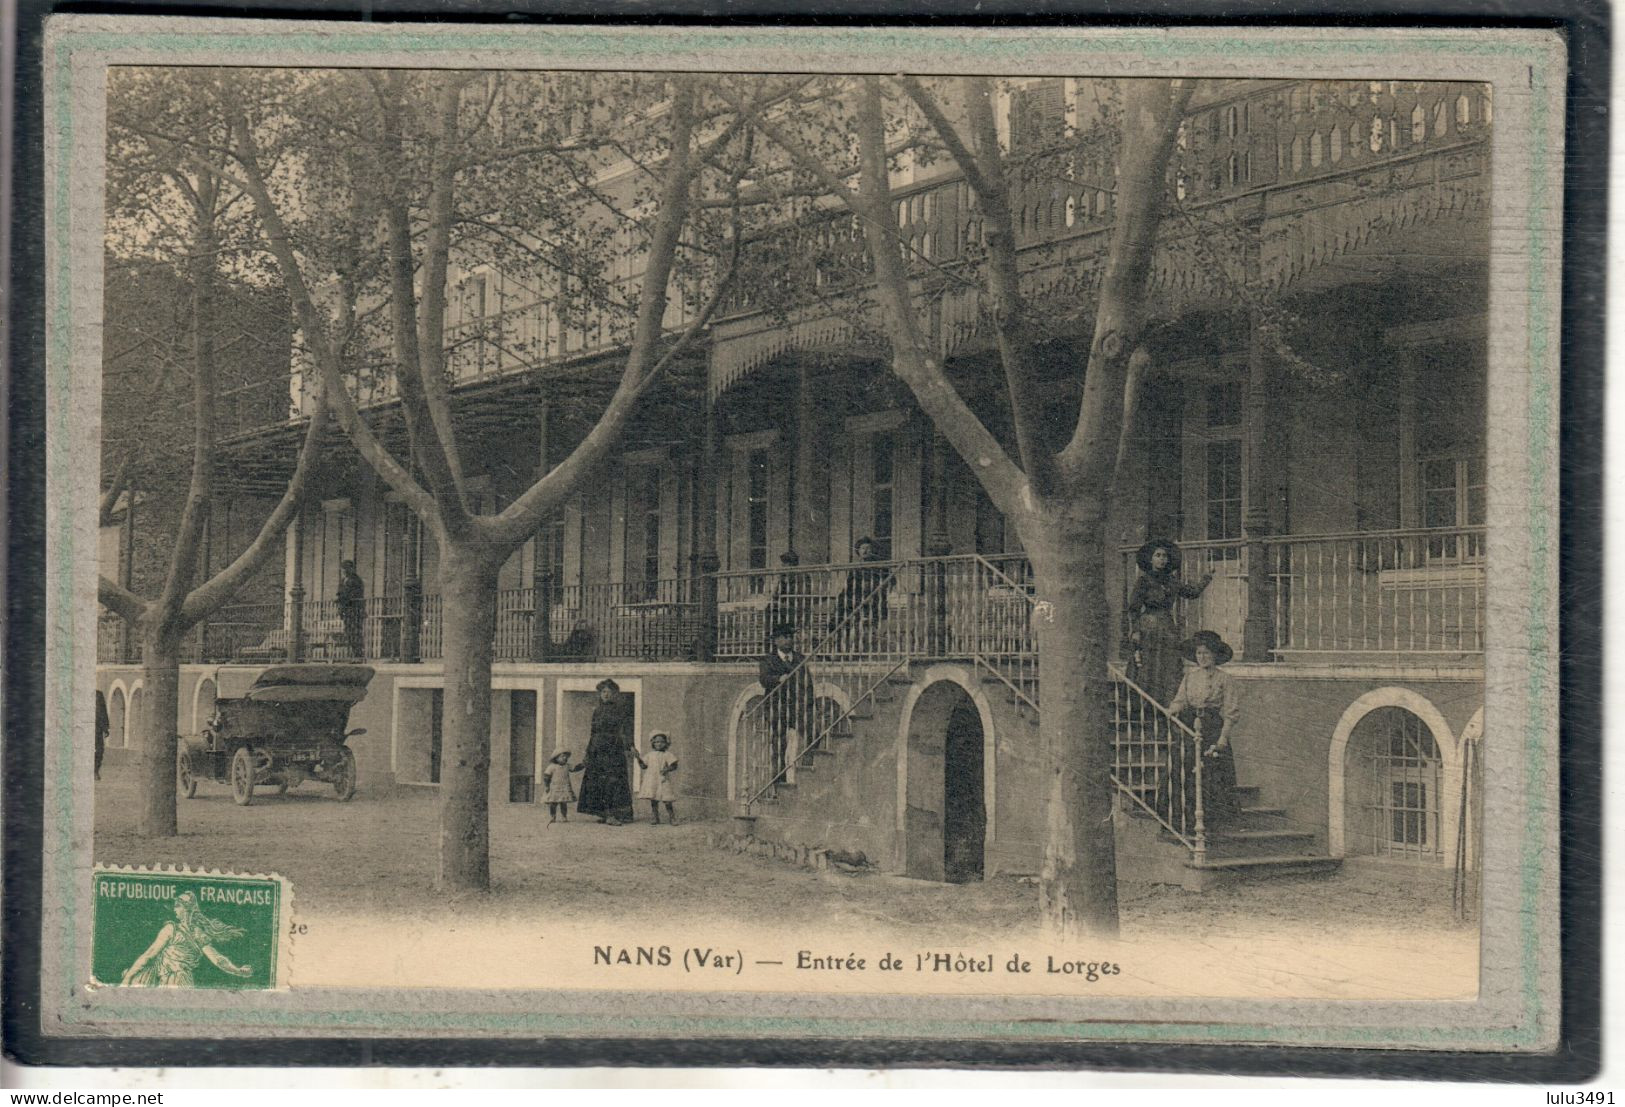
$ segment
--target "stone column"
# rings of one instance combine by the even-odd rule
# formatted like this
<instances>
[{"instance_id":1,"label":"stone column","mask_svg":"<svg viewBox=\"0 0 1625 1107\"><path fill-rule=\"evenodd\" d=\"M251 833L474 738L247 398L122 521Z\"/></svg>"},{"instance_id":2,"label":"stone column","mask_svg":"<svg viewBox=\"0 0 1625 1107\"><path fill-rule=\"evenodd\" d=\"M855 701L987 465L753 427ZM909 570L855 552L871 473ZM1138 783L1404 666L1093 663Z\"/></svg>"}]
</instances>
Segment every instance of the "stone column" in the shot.
<instances>
[{"instance_id":1,"label":"stone column","mask_svg":"<svg viewBox=\"0 0 1625 1107\"><path fill-rule=\"evenodd\" d=\"M829 462L830 452L828 408L832 397L819 395L819 365L804 358L797 367L795 474L793 544L803 565L818 564L830 560L829 544L830 492Z\"/></svg>"},{"instance_id":2,"label":"stone column","mask_svg":"<svg viewBox=\"0 0 1625 1107\"><path fill-rule=\"evenodd\" d=\"M948 644L947 564L944 560L951 552L952 546L948 529L947 445L940 434L928 429L928 449L927 458L929 486L928 507L930 518L924 521L927 536L925 546L926 553L931 559L928 576L930 596L928 644L933 656L945 656Z\"/></svg>"},{"instance_id":3,"label":"stone column","mask_svg":"<svg viewBox=\"0 0 1625 1107\"><path fill-rule=\"evenodd\" d=\"M302 506L294 516L289 532L294 553L292 583L288 595L290 623L288 641L289 660L296 663L304 660L306 652L305 632L303 619L305 598L304 579L304 551L305 511Z\"/></svg>"},{"instance_id":4,"label":"stone column","mask_svg":"<svg viewBox=\"0 0 1625 1107\"><path fill-rule=\"evenodd\" d=\"M543 556L547 552L541 539L542 532L540 528L533 538L531 650L531 659L537 662L547 662L551 646L550 618L551 614L551 595L554 584L551 574L551 559ZM539 480L551 471L550 456L550 427L552 406L550 400L542 399L538 418L539 447L538 452Z\"/></svg>"},{"instance_id":5,"label":"stone column","mask_svg":"<svg viewBox=\"0 0 1625 1107\"><path fill-rule=\"evenodd\" d=\"M705 402L702 440L695 492L697 511L694 553L691 559L691 574L697 606L698 635L695 647L696 660L707 661L714 659L717 644L718 588L717 573L720 567L716 541L716 500L719 483L720 429L718 423L717 398L708 395Z\"/></svg>"},{"instance_id":6,"label":"stone column","mask_svg":"<svg viewBox=\"0 0 1625 1107\"><path fill-rule=\"evenodd\" d=\"M1272 548L1265 541L1272 533L1277 501L1284 500L1280 444L1288 429L1281 422L1283 408L1274 400L1281 384L1278 367L1263 342L1256 310L1249 319L1248 352L1248 378L1244 414L1246 449L1244 481L1246 504L1242 522L1247 554L1247 604L1242 647L1243 661L1268 662L1274 645L1275 584Z\"/></svg>"},{"instance_id":7,"label":"stone column","mask_svg":"<svg viewBox=\"0 0 1625 1107\"><path fill-rule=\"evenodd\" d=\"M120 583L128 590L134 591L135 532L136 520L136 491L133 482L125 493L125 519L121 539L119 574ZM119 660L127 663L136 657L135 627L127 620L120 620Z\"/></svg>"}]
</instances>

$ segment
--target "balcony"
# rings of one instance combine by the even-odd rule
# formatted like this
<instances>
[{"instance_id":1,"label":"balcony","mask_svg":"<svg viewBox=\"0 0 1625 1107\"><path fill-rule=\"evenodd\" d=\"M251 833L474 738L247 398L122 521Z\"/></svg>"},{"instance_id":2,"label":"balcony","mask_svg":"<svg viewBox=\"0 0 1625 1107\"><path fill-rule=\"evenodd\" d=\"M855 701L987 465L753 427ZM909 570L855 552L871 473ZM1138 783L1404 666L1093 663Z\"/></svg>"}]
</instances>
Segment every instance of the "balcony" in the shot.
<instances>
[{"instance_id":1,"label":"balcony","mask_svg":"<svg viewBox=\"0 0 1625 1107\"><path fill-rule=\"evenodd\" d=\"M701 659L709 637L717 660L753 661L765 651L771 626L785 620L797 626L799 648L835 658L982 659L990 663L1030 660L1038 653L1030 615L1037 596L1028 562L1019 556L962 555L767 571L726 571L707 578L546 588L545 625L538 629L535 588L499 591L493 647L497 662L676 661ZM1485 529L1461 528L1275 537L1253 544L1237 541L1184 543L1181 573L1192 582L1211 572L1214 579L1198 598L1182 602L1176 619L1187 632L1212 628L1239 648L1249 609L1250 559L1264 552L1272 637L1269 660L1283 665L1385 663L1452 665L1480 663L1485 641ZM269 664L291 660L434 661L441 657L441 598L395 594L368 598L360 623L349 627L333 601L227 606L189 636L183 659L195 663ZM98 662L137 663L139 643L126 644L118 618L103 614L98 623ZM1135 578L1134 548L1121 549L1123 590L1113 606L1120 616ZM710 586L715 585L715 611L707 615Z\"/></svg>"}]
</instances>

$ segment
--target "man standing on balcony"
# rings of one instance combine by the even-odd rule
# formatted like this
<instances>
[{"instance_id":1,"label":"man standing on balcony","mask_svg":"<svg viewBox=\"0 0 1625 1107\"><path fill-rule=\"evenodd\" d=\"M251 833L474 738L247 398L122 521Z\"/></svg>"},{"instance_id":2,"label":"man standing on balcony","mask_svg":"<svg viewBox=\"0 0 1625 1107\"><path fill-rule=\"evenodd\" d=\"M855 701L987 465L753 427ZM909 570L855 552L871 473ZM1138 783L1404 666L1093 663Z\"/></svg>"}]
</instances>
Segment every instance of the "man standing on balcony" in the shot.
<instances>
[{"instance_id":1,"label":"man standing on balcony","mask_svg":"<svg viewBox=\"0 0 1625 1107\"><path fill-rule=\"evenodd\" d=\"M794 648L795 625L782 621L772 628L772 647L759 663L759 681L768 699L766 714L771 742L773 773L776 781L784 772L787 764L788 731L795 729L802 749L810 738L808 728L813 715L814 690L811 672L804 655Z\"/></svg>"},{"instance_id":2,"label":"man standing on balcony","mask_svg":"<svg viewBox=\"0 0 1625 1107\"><path fill-rule=\"evenodd\" d=\"M359 660L362 656L362 644L365 613L365 588L352 559L341 562L341 574L336 597L336 604L342 625L346 649L349 658Z\"/></svg>"}]
</instances>

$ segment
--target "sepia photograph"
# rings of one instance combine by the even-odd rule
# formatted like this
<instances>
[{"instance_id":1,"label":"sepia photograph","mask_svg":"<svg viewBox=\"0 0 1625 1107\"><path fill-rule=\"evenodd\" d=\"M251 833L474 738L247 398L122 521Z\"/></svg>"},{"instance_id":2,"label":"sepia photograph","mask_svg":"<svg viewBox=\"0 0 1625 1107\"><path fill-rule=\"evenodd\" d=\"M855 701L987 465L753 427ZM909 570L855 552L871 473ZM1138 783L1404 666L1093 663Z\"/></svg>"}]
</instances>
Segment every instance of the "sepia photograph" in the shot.
<instances>
[{"instance_id":1,"label":"sepia photograph","mask_svg":"<svg viewBox=\"0 0 1625 1107\"><path fill-rule=\"evenodd\" d=\"M1561 48L1537 35L1508 37L1512 70L1540 58L1546 84L1511 87L1485 55L1403 36L1345 66L1287 42L1227 56L1092 41L1074 60L937 43L933 55L839 57L838 34L798 61L795 32L653 59L667 28L628 32L620 60L500 56L446 34L447 56L257 57L215 21L199 57L127 59L68 24L60 107L84 119L56 150L61 341L53 503L78 545L52 562L72 598L55 695L75 725L48 740L61 769L67 912L56 962L65 1033L176 1033L219 1019L227 1032L539 1032L706 1030L721 996L754 1003L757 1033L859 1034L895 1000L896 1026L1031 1021L1064 1038L1111 1034L1333 1044L1537 1048L1553 1030L1534 1009L1555 985L1555 930L1524 899L1557 879L1533 843L1552 831L1555 726L1542 651L1556 648L1540 495L1554 368L1555 257L1553 173L1561 174Z\"/></svg>"}]
</instances>

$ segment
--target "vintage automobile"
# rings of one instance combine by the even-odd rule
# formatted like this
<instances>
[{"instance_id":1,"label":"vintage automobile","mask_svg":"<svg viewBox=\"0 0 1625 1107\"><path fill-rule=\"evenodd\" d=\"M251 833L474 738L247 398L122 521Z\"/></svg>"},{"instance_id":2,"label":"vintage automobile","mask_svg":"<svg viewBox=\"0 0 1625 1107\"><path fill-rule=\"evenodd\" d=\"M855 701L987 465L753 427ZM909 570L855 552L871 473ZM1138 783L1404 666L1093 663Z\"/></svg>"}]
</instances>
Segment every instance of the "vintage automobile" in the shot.
<instances>
[{"instance_id":1,"label":"vintage automobile","mask_svg":"<svg viewBox=\"0 0 1625 1107\"><path fill-rule=\"evenodd\" d=\"M230 784L237 805L252 804L256 787L273 786L279 795L311 778L332 784L340 801L352 799L357 783L356 759L346 740L365 733L364 729L346 730L350 708L362 699L375 670L360 664L288 664L259 668L223 667L214 674L216 694L212 712L200 735L182 740L177 777L180 793L189 798L195 795L199 779Z\"/></svg>"}]
</instances>

